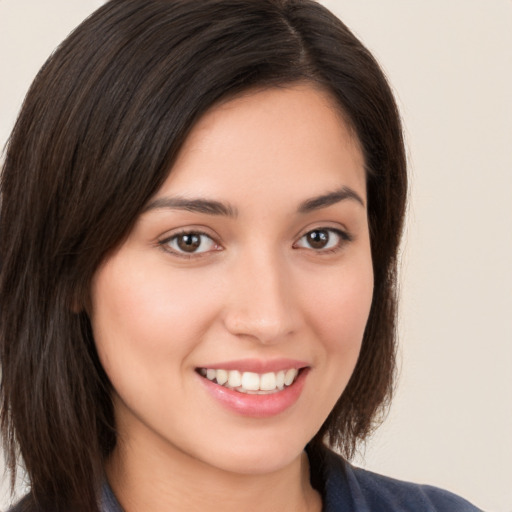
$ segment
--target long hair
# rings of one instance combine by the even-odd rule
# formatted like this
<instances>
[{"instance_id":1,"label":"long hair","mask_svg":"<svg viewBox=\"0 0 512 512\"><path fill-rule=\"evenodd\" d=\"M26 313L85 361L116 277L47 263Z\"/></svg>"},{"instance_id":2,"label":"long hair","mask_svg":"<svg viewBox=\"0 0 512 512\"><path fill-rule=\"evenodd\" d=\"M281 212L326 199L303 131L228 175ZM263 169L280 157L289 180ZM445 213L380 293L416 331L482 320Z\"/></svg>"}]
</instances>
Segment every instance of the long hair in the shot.
<instances>
[{"instance_id":1,"label":"long hair","mask_svg":"<svg viewBox=\"0 0 512 512\"><path fill-rule=\"evenodd\" d=\"M313 83L329 92L359 140L364 154L367 177L368 211L374 274L374 297L358 363L345 391L312 443L326 442L351 457L358 442L368 436L392 392L395 353L396 285L397 252L402 229L407 185L405 158L399 114L386 79L373 57L343 23L322 6L310 0L111 0L87 19L60 45L38 74L27 95L7 147L1 180L0 241L0 286L1 426L7 462L13 476L20 456L30 479L31 493L25 502L26 510L97 511L97 492L103 476L103 463L116 444L116 432L109 382L98 360L87 311L91 279L104 257L126 237L148 200L164 182L183 143L196 121L216 103L251 89L305 82Z\"/></svg>"}]
</instances>

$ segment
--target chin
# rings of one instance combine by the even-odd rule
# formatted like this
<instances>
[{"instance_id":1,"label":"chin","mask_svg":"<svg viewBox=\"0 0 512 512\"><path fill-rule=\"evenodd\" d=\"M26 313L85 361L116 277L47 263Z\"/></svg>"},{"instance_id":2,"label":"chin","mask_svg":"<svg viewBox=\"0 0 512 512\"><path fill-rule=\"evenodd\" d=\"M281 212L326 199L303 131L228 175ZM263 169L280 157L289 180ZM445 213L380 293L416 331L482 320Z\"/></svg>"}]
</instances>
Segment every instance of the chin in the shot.
<instances>
[{"instance_id":1,"label":"chin","mask_svg":"<svg viewBox=\"0 0 512 512\"><path fill-rule=\"evenodd\" d=\"M253 438L243 442L235 442L225 446L218 445L202 454L202 459L207 462L226 472L244 475L262 475L276 472L296 462L300 457L308 441L296 439L284 439L276 435L273 440L263 439L258 442Z\"/></svg>"}]
</instances>

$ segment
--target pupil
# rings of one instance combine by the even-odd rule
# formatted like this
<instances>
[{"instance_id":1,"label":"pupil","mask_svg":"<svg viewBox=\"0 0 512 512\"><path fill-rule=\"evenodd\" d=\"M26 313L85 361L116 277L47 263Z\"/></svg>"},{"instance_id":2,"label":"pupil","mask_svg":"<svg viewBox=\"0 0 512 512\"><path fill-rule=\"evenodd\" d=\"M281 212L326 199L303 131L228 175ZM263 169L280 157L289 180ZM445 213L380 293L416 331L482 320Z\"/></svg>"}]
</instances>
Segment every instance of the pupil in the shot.
<instances>
[{"instance_id":1,"label":"pupil","mask_svg":"<svg viewBox=\"0 0 512 512\"><path fill-rule=\"evenodd\" d=\"M317 230L311 232L307 235L310 246L316 249L320 249L326 246L329 240L328 232L324 231Z\"/></svg>"},{"instance_id":2,"label":"pupil","mask_svg":"<svg viewBox=\"0 0 512 512\"><path fill-rule=\"evenodd\" d=\"M201 241L200 235L194 234L187 234L181 235L178 239L178 245L180 249L186 252L193 252L199 248Z\"/></svg>"}]
</instances>

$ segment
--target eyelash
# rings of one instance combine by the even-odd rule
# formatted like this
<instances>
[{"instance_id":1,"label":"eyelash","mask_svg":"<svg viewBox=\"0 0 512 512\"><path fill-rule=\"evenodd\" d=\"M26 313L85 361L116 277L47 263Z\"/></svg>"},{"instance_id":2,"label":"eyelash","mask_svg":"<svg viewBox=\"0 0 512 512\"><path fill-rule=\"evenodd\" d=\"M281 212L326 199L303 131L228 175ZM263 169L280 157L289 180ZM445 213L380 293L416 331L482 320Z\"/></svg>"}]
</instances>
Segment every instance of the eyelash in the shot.
<instances>
[{"instance_id":1,"label":"eyelash","mask_svg":"<svg viewBox=\"0 0 512 512\"><path fill-rule=\"evenodd\" d=\"M329 233L329 243L330 241L330 235L335 234L339 239L334 247L325 248L321 248L317 250L313 248L306 248L304 249L312 250L316 253L321 254L332 254L337 252L347 243L352 241L353 237L347 232L340 229L329 227L318 227L320 228L315 228L308 231L300 237L298 241L294 245L294 249L301 249L301 247L296 247L299 242L304 239L309 235L316 232L318 233L325 232Z\"/></svg>"},{"instance_id":2,"label":"eyelash","mask_svg":"<svg viewBox=\"0 0 512 512\"><path fill-rule=\"evenodd\" d=\"M168 237L163 240L158 242L158 245L166 252L179 257L187 259L202 257L209 252L211 252L211 250L200 252L193 252L189 253L174 249L169 245L174 241L177 241L180 237L191 236L207 237L215 245L215 249L212 251L218 251L220 246L218 243L216 243L212 236L200 230L183 230Z\"/></svg>"},{"instance_id":3,"label":"eyelash","mask_svg":"<svg viewBox=\"0 0 512 512\"><path fill-rule=\"evenodd\" d=\"M220 251L221 247L209 234L199 230L183 230L158 242L159 247L166 252L179 257L187 259L203 257L205 255L213 251ZM352 241L353 237L347 232L336 228L328 227L319 227L308 231L301 236L293 245L293 249L302 249L311 250L318 254L332 254L337 252L347 243ZM170 247L171 243L184 236L190 236L207 237L215 247L214 249L197 252L193 252L189 253ZM317 249L310 247L298 247L297 244L308 236L316 232L326 232L330 234L335 234L339 239L335 246L326 249L322 248ZM330 243L330 235L327 242Z\"/></svg>"}]
</instances>

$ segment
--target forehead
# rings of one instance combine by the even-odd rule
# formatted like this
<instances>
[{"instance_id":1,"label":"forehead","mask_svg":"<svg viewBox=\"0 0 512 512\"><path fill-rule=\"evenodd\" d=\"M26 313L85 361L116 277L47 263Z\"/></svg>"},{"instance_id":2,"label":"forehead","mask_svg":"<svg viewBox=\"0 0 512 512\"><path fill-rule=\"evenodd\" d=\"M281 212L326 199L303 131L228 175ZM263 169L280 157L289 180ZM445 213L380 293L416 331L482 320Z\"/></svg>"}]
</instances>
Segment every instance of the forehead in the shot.
<instances>
[{"instance_id":1,"label":"forehead","mask_svg":"<svg viewBox=\"0 0 512 512\"><path fill-rule=\"evenodd\" d=\"M214 107L203 116L190 132L166 181L157 194L208 195L222 196L227 193L239 200L247 200L259 192L268 195L285 190L292 197L312 196L345 185L355 189L362 197L366 196L366 180L363 157L358 140L349 125L345 122L335 101L329 94L310 85L301 85L252 91Z\"/></svg>"}]
</instances>

